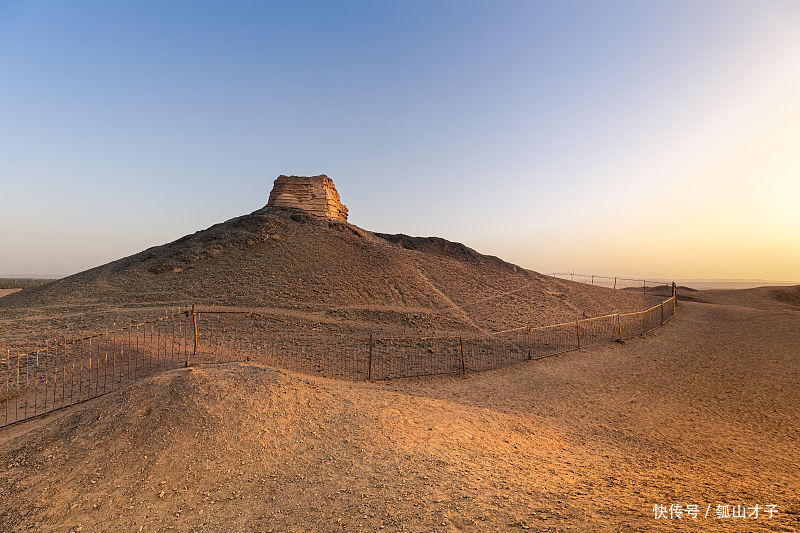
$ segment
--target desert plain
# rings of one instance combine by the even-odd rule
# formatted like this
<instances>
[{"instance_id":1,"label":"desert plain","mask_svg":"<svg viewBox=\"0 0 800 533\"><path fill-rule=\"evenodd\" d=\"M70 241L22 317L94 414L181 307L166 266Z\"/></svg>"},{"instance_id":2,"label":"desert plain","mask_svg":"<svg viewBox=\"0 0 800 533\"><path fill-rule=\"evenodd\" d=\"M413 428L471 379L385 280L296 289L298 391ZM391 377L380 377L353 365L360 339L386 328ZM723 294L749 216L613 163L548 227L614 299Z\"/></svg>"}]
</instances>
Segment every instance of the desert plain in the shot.
<instances>
[{"instance_id":1,"label":"desert plain","mask_svg":"<svg viewBox=\"0 0 800 533\"><path fill-rule=\"evenodd\" d=\"M679 287L677 313L647 334L482 372L373 381L338 380L246 361L202 362L147 376L100 397L0 429L0 531L796 531L800 525L800 287L767 287L746 290L698 291ZM107 321L135 320L194 299L213 304L243 303L281 315L286 322L325 334L362 335L366 331L427 335L496 330L530 321L534 325L641 309L669 295L593 286L538 274L442 239L374 234L344 223L319 221L291 210L266 208L133 256L0 299L1 342L15 351L52 336L96 331ZM751 517L730 516L743 506Z\"/></svg>"},{"instance_id":2,"label":"desert plain","mask_svg":"<svg viewBox=\"0 0 800 533\"><path fill-rule=\"evenodd\" d=\"M709 303L684 302L667 326L640 338L466 376L421 378L381 383L349 383L240 363L191 367L149 378L124 390L2 431L0 449L2 500L0 523L3 531L489 531L796 531L800 523L800 403L796 402L800 383L800 293L796 287L692 295ZM773 518L717 519L718 505L777 505ZM700 518L655 519L653 507L660 504L699 505Z\"/></svg>"}]
</instances>

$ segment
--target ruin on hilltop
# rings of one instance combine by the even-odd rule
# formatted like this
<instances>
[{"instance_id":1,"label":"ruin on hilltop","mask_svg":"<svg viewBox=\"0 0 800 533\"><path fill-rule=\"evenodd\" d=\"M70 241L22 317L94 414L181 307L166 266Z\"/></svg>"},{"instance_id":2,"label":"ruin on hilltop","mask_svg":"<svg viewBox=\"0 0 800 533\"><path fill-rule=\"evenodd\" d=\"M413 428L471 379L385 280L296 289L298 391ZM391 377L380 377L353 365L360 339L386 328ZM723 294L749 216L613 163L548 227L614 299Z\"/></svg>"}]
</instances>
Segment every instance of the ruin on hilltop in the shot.
<instances>
[{"instance_id":1,"label":"ruin on hilltop","mask_svg":"<svg viewBox=\"0 0 800 533\"><path fill-rule=\"evenodd\" d=\"M274 182L267 206L272 207L286 207L302 209L313 216L347 222L348 211L345 205L340 202L340 198L332 179L323 174L316 176L294 176L280 175Z\"/></svg>"}]
</instances>

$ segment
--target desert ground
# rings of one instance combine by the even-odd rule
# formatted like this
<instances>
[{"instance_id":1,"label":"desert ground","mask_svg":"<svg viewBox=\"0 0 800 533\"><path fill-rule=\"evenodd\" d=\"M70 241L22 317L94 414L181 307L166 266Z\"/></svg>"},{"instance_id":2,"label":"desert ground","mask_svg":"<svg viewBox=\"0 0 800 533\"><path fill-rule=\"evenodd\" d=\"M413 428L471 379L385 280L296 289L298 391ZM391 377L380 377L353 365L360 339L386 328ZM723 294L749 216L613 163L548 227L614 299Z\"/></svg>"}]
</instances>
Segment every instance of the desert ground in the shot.
<instances>
[{"instance_id":1,"label":"desert ground","mask_svg":"<svg viewBox=\"0 0 800 533\"><path fill-rule=\"evenodd\" d=\"M694 291L695 299L721 303L684 302L667 326L639 338L466 376L422 378L378 383L341 382L240 363L199 366L167 372L101 398L39 419L7 428L0 433L1 531L699 531L797 531L800 527L800 312L797 287L707 294ZM698 505L699 518L654 519L654 505ZM716 518L716 505L761 506L759 518ZM770 520L762 510L771 503L778 509Z\"/></svg>"},{"instance_id":2,"label":"desert ground","mask_svg":"<svg viewBox=\"0 0 800 533\"><path fill-rule=\"evenodd\" d=\"M0 298L7 295L20 291L22 289L16 288L9 288L7 289L0 289Z\"/></svg>"}]
</instances>

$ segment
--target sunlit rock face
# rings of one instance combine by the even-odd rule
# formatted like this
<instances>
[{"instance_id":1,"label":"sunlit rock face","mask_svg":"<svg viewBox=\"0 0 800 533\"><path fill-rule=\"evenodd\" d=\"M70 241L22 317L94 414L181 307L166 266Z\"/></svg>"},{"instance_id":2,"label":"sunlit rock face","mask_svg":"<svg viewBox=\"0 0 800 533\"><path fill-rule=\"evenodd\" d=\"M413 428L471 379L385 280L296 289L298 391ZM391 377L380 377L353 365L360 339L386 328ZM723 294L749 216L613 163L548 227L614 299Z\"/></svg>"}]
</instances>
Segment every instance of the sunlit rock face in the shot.
<instances>
[{"instance_id":1,"label":"sunlit rock face","mask_svg":"<svg viewBox=\"0 0 800 533\"><path fill-rule=\"evenodd\" d=\"M284 207L299 208L317 217L347 222L348 209L340 202L340 198L332 179L325 174L316 176L292 176L280 175L275 181L268 202L267 207Z\"/></svg>"}]
</instances>

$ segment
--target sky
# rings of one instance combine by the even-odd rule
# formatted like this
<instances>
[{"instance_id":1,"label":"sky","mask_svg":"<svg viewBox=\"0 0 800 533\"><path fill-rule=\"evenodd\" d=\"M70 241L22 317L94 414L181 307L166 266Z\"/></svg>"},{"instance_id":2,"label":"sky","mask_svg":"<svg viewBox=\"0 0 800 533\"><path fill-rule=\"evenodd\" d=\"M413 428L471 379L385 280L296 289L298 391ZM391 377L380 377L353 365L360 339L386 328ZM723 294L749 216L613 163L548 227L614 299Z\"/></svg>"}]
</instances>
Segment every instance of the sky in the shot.
<instances>
[{"instance_id":1,"label":"sky","mask_svg":"<svg viewBox=\"0 0 800 533\"><path fill-rule=\"evenodd\" d=\"M278 174L331 175L355 225L374 231L444 237L543 273L563 271L665 278L736 278L800 281L800 3L776 1L415 1L142 1L0 2L0 276L67 275L164 243L263 206Z\"/></svg>"}]
</instances>

